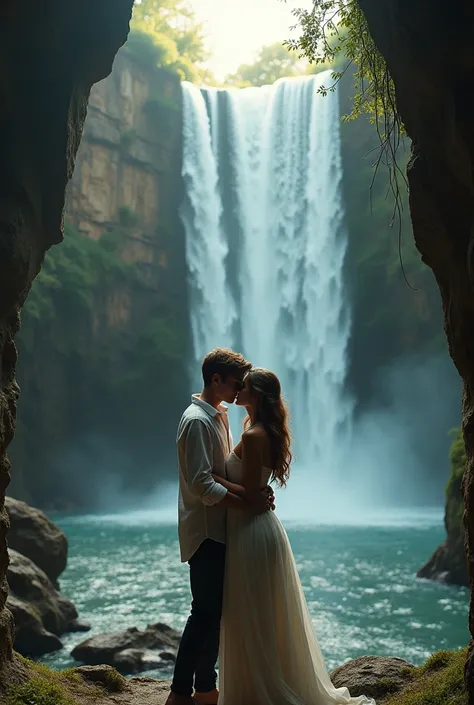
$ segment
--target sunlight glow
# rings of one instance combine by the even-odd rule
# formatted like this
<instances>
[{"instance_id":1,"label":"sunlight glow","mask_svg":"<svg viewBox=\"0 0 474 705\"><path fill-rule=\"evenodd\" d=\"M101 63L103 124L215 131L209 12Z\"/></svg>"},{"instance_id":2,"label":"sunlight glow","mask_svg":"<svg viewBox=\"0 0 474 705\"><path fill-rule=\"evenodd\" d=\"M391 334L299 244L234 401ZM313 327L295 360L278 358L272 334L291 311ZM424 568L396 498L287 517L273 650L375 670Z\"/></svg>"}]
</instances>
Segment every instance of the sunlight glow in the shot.
<instances>
[{"instance_id":1,"label":"sunlight glow","mask_svg":"<svg viewBox=\"0 0 474 705\"><path fill-rule=\"evenodd\" d=\"M206 33L208 37L208 47L212 55L211 59L207 62L207 66L215 75L218 80L223 80L228 73L232 73L243 63L251 63L261 47L298 36L291 29L295 23L295 19L291 13L294 8L310 9L313 0L191 0L191 5L196 13L197 19L204 23Z\"/></svg>"}]
</instances>

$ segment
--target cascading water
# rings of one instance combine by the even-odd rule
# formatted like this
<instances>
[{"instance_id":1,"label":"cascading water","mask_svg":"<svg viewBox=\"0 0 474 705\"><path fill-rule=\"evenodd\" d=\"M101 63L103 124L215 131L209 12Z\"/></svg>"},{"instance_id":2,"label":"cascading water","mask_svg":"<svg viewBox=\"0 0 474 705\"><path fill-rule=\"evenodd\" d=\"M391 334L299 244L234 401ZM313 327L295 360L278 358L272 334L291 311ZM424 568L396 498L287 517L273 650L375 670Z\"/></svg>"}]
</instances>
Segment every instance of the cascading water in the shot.
<instances>
[{"instance_id":1,"label":"cascading water","mask_svg":"<svg viewBox=\"0 0 474 705\"><path fill-rule=\"evenodd\" d=\"M202 355L214 346L227 346L239 350L255 364L277 372L290 407L296 460L289 490L279 498L279 509L289 514L297 498L306 498L298 513L314 514L314 507L340 491L343 474L336 480L351 431L352 406L344 393L346 354L350 323L344 296L343 271L346 243L340 192L342 175L340 149L338 94L319 95L318 87L328 81L327 73L310 77L282 79L271 86L238 90L199 89L187 83L183 84L184 116L183 172L186 194L181 216L185 227L194 351L193 374L197 384Z\"/></svg>"},{"instance_id":2,"label":"cascading water","mask_svg":"<svg viewBox=\"0 0 474 705\"><path fill-rule=\"evenodd\" d=\"M201 360L205 353L217 345L216 341L227 341L230 347L233 339L233 325L236 315L236 309L226 283L225 260L229 250L221 227L222 205L219 194L216 149L213 145L208 114L201 91L191 84L186 84L183 94L184 131L183 138L183 166L182 171L185 187L185 199L181 209L181 218L186 232L186 257L189 274L192 340L196 360ZM197 380L198 388L201 386L199 364L192 378Z\"/></svg>"}]
</instances>

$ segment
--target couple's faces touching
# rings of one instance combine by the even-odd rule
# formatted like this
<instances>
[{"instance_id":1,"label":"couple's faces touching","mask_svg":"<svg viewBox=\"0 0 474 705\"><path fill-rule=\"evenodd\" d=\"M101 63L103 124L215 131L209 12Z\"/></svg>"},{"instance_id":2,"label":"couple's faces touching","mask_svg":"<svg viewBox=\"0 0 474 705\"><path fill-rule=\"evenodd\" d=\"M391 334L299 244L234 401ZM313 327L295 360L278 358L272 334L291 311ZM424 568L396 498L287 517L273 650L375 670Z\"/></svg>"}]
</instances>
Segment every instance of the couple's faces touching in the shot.
<instances>
[{"instance_id":1,"label":"couple's faces touching","mask_svg":"<svg viewBox=\"0 0 474 705\"><path fill-rule=\"evenodd\" d=\"M220 375L216 373L212 379L212 384L217 395L225 402L230 404L235 402L238 405L245 406L251 403L251 396L252 396L246 376L242 378L232 375L228 375L226 379L223 381Z\"/></svg>"},{"instance_id":2,"label":"couple's faces touching","mask_svg":"<svg viewBox=\"0 0 474 705\"><path fill-rule=\"evenodd\" d=\"M235 401L236 405L247 407L251 405L255 402L255 393L251 390L247 374L242 381L242 386L237 396Z\"/></svg>"}]
</instances>

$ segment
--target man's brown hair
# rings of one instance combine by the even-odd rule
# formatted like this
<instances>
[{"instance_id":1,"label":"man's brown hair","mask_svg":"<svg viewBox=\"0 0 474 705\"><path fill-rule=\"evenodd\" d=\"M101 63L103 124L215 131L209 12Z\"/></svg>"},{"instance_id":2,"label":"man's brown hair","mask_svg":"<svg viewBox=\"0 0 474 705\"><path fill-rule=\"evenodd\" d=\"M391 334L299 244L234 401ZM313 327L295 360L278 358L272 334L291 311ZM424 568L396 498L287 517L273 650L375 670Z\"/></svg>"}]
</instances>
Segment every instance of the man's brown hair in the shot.
<instances>
[{"instance_id":1,"label":"man's brown hair","mask_svg":"<svg viewBox=\"0 0 474 705\"><path fill-rule=\"evenodd\" d=\"M202 374L205 387L210 385L213 375L217 373L224 382L229 375L235 376L241 378L252 368L252 364L243 357L242 354L235 352L227 348L215 348L204 356L202 364Z\"/></svg>"}]
</instances>

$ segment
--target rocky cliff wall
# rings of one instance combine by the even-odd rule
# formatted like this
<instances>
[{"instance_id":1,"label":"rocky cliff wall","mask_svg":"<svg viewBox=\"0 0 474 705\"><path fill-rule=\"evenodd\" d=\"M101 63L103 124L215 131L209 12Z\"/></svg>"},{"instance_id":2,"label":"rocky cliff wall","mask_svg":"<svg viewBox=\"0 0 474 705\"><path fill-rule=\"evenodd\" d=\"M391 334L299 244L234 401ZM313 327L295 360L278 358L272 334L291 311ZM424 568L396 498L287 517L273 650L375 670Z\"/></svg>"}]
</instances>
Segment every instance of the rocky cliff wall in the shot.
<instances>
[{"instance_id":1,"label":"rocky cliff wall","mask_svg":"<svg viewBox=\"0 0 474 705\"><path fill-rule=\"evenodd\" d=\"M4 506L4 495L10 479L11 465L7 456L7 449L14 436L18 387L15 380L17 357L14 340L19 328L19 313L33 280L39 271L46 249L61 241L65 189L73 170L75 157L81 136L91 85L108 74L117 49L126 39L132 6L131 0L85 0L65 3L48 0L40 4L28 0L17 3L3 3L0 10L0 73L3 95L0 117L1 184L0 193L0 692L10 680L21 678L24 668L15 660L12 648L12 617L5 605L8 589L6 579L8 556L6 541L8 519Z\"/></svg>"},{"instance_id":2,"label":"rocky cliff wall","mask_svg":"<svg viewBox=\"0 0 474 705\"><path fill-rule=\"evenodd\" d=\"M474 240L474 132L473 128L474 96L474 48L470 38L474 29L474 6L466 0L454 0L450 4L422 0L416 4L405 0L358 0L376 44L385 59L395 86L397 107L412 143L412 155L408 170L411 217L415 242L424 262L433 270L442 298L445 330L451 356L463 383L462 414L467 463L462 485L465 506L464 519L471 598L469 620L471 640L466 668L466 677L470 705L474 702L474 338L474 305L472 269Z\"/></svg>"},{"instance_id":3,"label":"rocky cliff wall","mask_svg":"<svg viewBox=\"0 0 474 705\"><path fill-rule=\"evenodd\" d=\"M111 75L92 89L84 133L68 195L67 216L81 232L96 240L108 228L119 223L123 217L124 209L128 209L132 219L134 241L127 250L127 258L147 264L165 265L162 249L155 236L157 230L169 216L174 217L179 196L176 191L179 180L181 157L181 98L179 78L176 74L144 65L125 46L116 57Z\"/></svg>"},{"instance_id":4,"label":"rocky cliff wall","mask_svg":"<svg viewBox=\"0 0 474 705\"><path fill-rule=\"evenodd\" d=\"M19 383L25 393L19 407L19 431L12 447L12 458L16 468L10 494L46 508L62 509L101 506L153 489L161 477L174 473L174 428L187 396L186 352L187 344L184 236L178 214L181 197L181 90L178 76L145 63L124 45L116 57L111 75L92 88L84 132L67 195L66 220L68 231L63 249L47 255L48 274L62 279L48 295L48 305L54 309L49 319L43 301L48 282L43 271L36 290L42 309L37 321L27 317L33 304L30 296L25 310L24 329L19 338ZM87 248L80 236L104 245Z\"/></svg>"}]
</instances>

